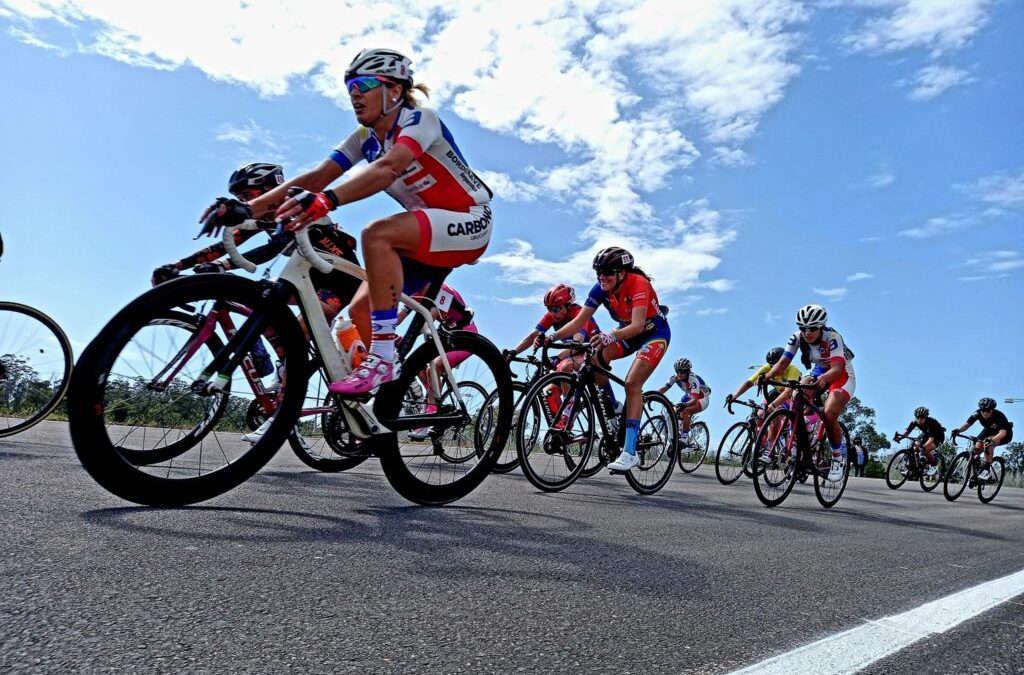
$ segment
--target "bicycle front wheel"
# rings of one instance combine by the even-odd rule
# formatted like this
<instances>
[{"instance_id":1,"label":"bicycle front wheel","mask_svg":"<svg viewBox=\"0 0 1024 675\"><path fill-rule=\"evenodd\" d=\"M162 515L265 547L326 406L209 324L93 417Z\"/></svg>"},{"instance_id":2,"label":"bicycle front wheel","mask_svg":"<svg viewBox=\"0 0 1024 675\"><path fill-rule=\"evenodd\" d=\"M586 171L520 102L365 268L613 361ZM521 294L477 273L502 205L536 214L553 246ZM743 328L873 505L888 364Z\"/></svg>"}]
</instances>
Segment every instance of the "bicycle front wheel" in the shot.
<instances>
[{"instance_id":1,"label":"bicycle front wheel","mask_svg":"<svg viewBox=\"0 0 1024 675\"><path fill-rule=\"evenodd\" d=\"M671 475L676 461L675 455L678 445L678 434L677 417L674 406L666 396L656 392L648 391L643 394L643 406L641 412L640 427L637 435L636 448L639 464L626 473L626 480L633 489L640 494L649 495L657 492L664 487Z\"/></svg>"},{"instance_id":2,"label":"bicycle front wheel","mask_svg":"<svg viewBox=\"0 0 1024 675\"><path fill-rule=\"evenodd\" d=\"M944 482L944 495L948 501L954 501L959 498L965 489L973 474L973 466L971 460L971 453L968 451L957 454L951 462L946 474Z\"/></svg>"},{"instance_id":3,"label":"bicycle front wheel","mask_svg":"<svg viewBox=\"0 0 1024 675\"><path fill-rule=\"evenodd\" d=\"M485 401L482 411L478 419L477 432L480 437L477 447L482 448L486 446L486 441L495 429L496 415L499 397L499 392L495 390L490 393ZM492 471L501 474L508 473L519 467L519 460L515 448L514 440L509 438L503 446ZM514 409L512 425L513 433L517 426L519 417L522 413L525 395L528 388L525 383L518 381L513 381L512 386L514 394L513 403ZM527 435L539 433L535 428Z\"/></svg>"},{"instance_id":4,"label":"bicycle front wheel","mask_svg":"<svg viewBox=\"0 0 1024 675\"><path fill-rule=\"evenodd\" d=\"M798 459L798 449L793 427L795 417L792 411L780 408L767 417L758 434L755 445L763 454L752 459L754 490L759 499L765 506L774 507L782 503L788 496L792 490L796 480L796 466Z\"/></svg>"},{"instance_id":5,"label":"bicycle front wheel","mask_svg":"<svg viewBox=\"0 0 1024 675\"><path fill-rule=\"evenodd\" d=\"M902 449L893 455L887 466L885 481L887 486L891 489L895 490L901 487L907 480L909 458L907 449Z\"/></svg>"},{"instance_id":6,"label":"bicycle front wheel","mask_svg":"<svg viewBox=\"0 0 1024 675\"><path fill-rule=\"evenodd\" d=\"M688 441L684 444L679 442L678 460L679 468L686 473L692 473L702 464L707 454L709 446L709 431L705 422L696 422L691 425Z\"/></svg>"},{"instance_id":7,"label":"bicycle front wheel","mask_svg":"<svg viewBox=\"0 0 1024 675\"><path fill-rule=\"evenodd\" d=\"M847 486L849 475L849 464L844 471L840 479L836 481L829 481L827 476L831 463L831 447L826 434L820 442L818 450L818 469L815 473L814 482L815 494L820 504L826 508L831 508L840 500ZM845 426L841 425L842 441L845 448L851 448L849 436Z\"/></svg>"},{"instance_id":8,"label":"bicycle front wheel","mask_svg":"<svg viewBox=\"0 0 1024 675\"><path fill-rule=\"evenodd\" d=\"M370 455L370 444L353 436L341 407L341 400L329 391L330 378L322 367L316 367L309 379L299 421L287 440L294 454L303 464L320 472L333 473L349 470L363 463ZM261 422L265 420L265 415L261 415Z\"/></svg>"},{"instance_id":9,"label":"bicycle front wheel","mask_svg":"<svg viewBox=\"0 0 1024 675\"><path fill-rule=\"evenodd\" d=\"M375 439L383 470L390 484L405 499L423 505L442 505L465 497L481 483L492 469L509 436L513 414L513 392L510 371L499 350L486 338L478 334L464 331L442 332L441 337L446 353L469 352L456 371L460 385L456 388L444 384L436 400L437 411L428 415L420 411L420 387L414 384L418 375L438 357L438 351L432 339L418 348L404 361L399 379L380 387L373 410L381 423L397 432ZM428 443L411 442L405 432L423 425L431 428ZM494 416L486 434L479 433L478 417L482 414ZM483 407L486 392L497 392L497 403ZM462 385L472 383L473 396ZM438 369L439 378L446 379L443 369Z\"/></svg>"},{"instance_id":10,"label":"bicycle front wheel","mask_svg":"<svg viewBox=\"0 0 1024 675\"><path fill-rule=\"evenodd\" d=\"M525 396L515 431L517 451L521 468L528 481L538 489L548 492L561 491L573 484L585 469L593 450L595 431L594 427L595 411L586 389L582 388L576 374L553 372L536 381ZM570 410L569 401L576 401Z\"/></svg>"},{"instance_id":11,"label":"bicycle front wheel","mask_svg":"<svg viewBox=\"0 0 1024 675\"><path fill-rule=\"evenodd\" d=\"M210 499L242 483L262 467L280 447L296 422L306 382L306 342L295 318L284 304L269 304L262 296L260 283L228 275L201 275L173 280L148 291L119 312L87 347L77 365L68 394L69 427L74 448L84 468L104 488L125 500L152 506L177 506ZM271 422L257 440L245 440L246 414L256 396L240 386L253 374L244 367L236 368L218 390L193 391L192 386L230 338L223 325L242 325L250 314L265 312L280 362L281 383L269 401L273 411ZM206 331L179 320L182 315L202 317ZM205 320L215 311L226 323Z\"/></svg>"},{"instance_id":12,"label":"bicycle front wheel","mask_svg":"<svg viewBox=\"0 0 1024 675\"><path fill-rule=\"evenodd\" d=\"M925 492L930 492L936 489L943 481L945 475L946 465L945 459L937 450L933 451L938 455L936 463L936 473L930 477L927 470L923 471L920 478L920 485Z\"/></svg>"},{"instance_id":13,"label":"bicycle front wheel","mask_svg":"<svg viewBox=\"0 0 1024 675\"><path fill-rule=\"evenodd\" d=\"M60 326L48 316L35 308L12 302L0 302L0 438L11 436L37 424L55 409L64 397L69 384L73 360L70 342Z\"/></svg>"},{"instance_id":14,"label":"bicycle front wheel","mask_svg":"<svg viewBox=\"0 0 1024 675\"><path fill-rule=\"evenodd\" d=\"M736 482L743 473L744 467L748 465L751 459L753 440L748 423L741 421L732 425L723 436L716 454L715 463L716 478L724 485L730 485Z\"/></svg>"},{"instance_id":15,"label":"bicycle front wheel","mask_svg":"<svg viewBox=\"0 0 1024 675\"><path fill-rule=\"evenodd\" d=\"M992 501L996 496L1000 490L1005 476L1005 462L1003 457L994 457L990 469L990 478L985 481L978 481L978 495L981 502L986 504Z\"/></svg>"}]
</instances>

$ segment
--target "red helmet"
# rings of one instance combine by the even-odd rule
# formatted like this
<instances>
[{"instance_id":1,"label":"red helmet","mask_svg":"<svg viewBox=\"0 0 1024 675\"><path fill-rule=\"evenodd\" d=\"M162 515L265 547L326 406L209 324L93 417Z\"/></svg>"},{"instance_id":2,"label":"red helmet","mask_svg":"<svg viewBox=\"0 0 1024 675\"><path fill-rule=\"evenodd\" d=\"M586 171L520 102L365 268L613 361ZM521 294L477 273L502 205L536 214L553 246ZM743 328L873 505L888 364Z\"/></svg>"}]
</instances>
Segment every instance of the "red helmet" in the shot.
<instances>
[{"instance_id":1,"label":"red helmet","mask_svg":"<svg viewBox=\"0 0 1024 675\"><path fill-rule=\"evenodd\" d=\"M557 284L547 291L544 296L543 301L545 307L555 307L569 304L575 301L575 293L574 288L565 284Z\"/></svg>"}]
</instances>

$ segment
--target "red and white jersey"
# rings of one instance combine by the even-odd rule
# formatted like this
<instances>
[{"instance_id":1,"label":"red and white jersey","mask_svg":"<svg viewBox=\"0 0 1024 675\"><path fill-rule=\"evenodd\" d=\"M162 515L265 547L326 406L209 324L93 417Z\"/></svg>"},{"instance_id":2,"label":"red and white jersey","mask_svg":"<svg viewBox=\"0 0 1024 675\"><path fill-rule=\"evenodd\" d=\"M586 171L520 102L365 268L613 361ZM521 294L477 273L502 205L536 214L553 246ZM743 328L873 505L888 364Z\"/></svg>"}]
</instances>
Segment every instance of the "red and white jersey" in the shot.
<instances>
[{"instance_id":1,"label":"red and white jersey","mask_svg":"<svg viewBox=\"0 0 1024 675\"><path fill-rule=\"evenodd\" d=\"M434 110L406 107L400 111L382 146L370 128L359 127L331 153L331 157L345 172L362 159L372 162L381 157L395 145L405 145L416 157L405 170L385 191L408 210L431 208L465 211L471 207L488 204L492 196L491 191L472 170L459 150L451 134Z\"/></svg>"},{"instance_id":2,"label":"red and white jersey","mask_svg":"<svg viewBox=\"0 0 1024 675\"><path fill-rule=\"evenodd\" d=\"M808 343L810 360L812 364L827 369L833 361L843 362L847 373L853 375L852 360L854 356L853 352L846 346L840 333L833 328L827 326L821 329L819 339L813 343ZM801 332L797 331L789 339L785 348L785 356L792 359L800 352Z\"/></svg>"}]
</instances>

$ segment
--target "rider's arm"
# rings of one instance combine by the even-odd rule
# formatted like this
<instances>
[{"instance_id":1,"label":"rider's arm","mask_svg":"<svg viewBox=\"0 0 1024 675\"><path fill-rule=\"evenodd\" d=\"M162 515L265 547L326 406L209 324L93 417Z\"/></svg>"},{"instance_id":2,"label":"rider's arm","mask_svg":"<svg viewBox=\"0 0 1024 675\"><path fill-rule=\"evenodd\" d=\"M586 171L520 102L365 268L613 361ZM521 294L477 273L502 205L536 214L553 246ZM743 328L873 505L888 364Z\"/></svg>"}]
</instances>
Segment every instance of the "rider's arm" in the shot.
<instances>
[{"instance_id":1,"label":"rider's arm","mask_svg":"<svg viewBox=\"0 0 1024 675\"><path fill-rule=\"evenodd\" d=\"M643 305L633 307L631 311L631 319L629 324L623 327L614 329L609 333L619 340L627 340L641 334L644 330L646 319L647 307Z\"/></svg>"},{"instance_id":2,"label":"rider's arm","mask_svg":"<svg viewBox=\"0 0 1024 675\"><path fill-rule=\"evenodd\" d=\"M382 191L395 181L416 157L413 150L407 144L396 144L381 158L372 162L366 170L340 185L330 190L335 196L339 204L351 203L368 197Z\"/></svg>"},{"instance_id":3,"label":"rider's arm","mask_svg":"<svg viewBox=\"0 0 1024 675\"><path fill-rule=\"evenodd\" d=\"M595 312L595 307L584 306L580 311L575 318L556 331L551 336L551 340L556 341L561 340L568 336L574 335L582 329Z\"/></svg>"},{"instance_id":4,"label":"rider's arm","mask_svg":"<svg viewBox=\"0 0 1024 675\"><path fill-rule=\"evenodd\" d=\"M258 219L263 218L268 219L286 199L288 187L296 186L314 192L319 192L344 173L342 167L333 159L326 159L317 167L281 184L263 195L256 198L248 203L254 218Z\"/></svg>"},{"instance_id":5,"label":"rider's arm","mask_svg":"<svg viewBox=\"0 0 1024 675\"><path fill-rule=\"evenodd\" d=\"M534 343L534 340L542 333L535 329L534 329L523 338L512 350L517 354L521 353Z\"/></svg>"},{"instance_id":6,"label":"rider's arm","mask_svg":"<svg viewBox=\"0 0 1024 675\"><path fill-rule=\"evenodd\" d=\"M774 379L781 373L785 372L792 360L792 356L785 354L772 367L765 375L765 379L768 380Z\"/></svg>"},{"instance_id":7,"label":"rider's arm","mask_svg":"<svg viewBox=\"0 0 1024 675\"><path fill-rule=\"evenodd\" d=\"M745 392L754 385L749 379L745 379L732 395L733 400L737 399Z\"/></svg>"},{"instance_id":8,"label":"rider's arm","mask_svg":"<svg viewBox=\"0 0 1024 675\"><path fill-rule=\"evenodd\" d=\"M661 394L665 394L671 387L676 381L676 377L673 375L662 387L657 390Z\"/></svg>"},{"instance_id":9,"label":"rider's arm","mask_svg":"<svg viewBox=\"0 0 1024 675\"><path fill-rule=\"evenodd\" d=\"M845 366L845 359L833 357L829 362L829 367L827 371L818 376L817 381L821 389L839 377L840 377L844 370Z\"/></svg>"}]
</instances>

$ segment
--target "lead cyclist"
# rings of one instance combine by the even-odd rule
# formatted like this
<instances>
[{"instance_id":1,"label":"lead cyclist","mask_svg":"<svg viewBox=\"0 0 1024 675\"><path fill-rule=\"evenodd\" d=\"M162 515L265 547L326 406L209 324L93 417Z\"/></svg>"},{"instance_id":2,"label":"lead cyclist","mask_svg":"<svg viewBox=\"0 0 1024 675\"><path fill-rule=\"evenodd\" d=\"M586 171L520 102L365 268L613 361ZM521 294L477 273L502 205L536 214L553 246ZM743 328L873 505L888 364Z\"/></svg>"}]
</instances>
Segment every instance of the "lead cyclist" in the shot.
<instances>
[{"instance_id":1,"label":"lead cyclist","mask_svg":"<svg viewBox=\"0 0 1024 675\"><path fill-rule=\"evenodd\" d=\"M358 53L343 76L359 126L318 166L245 205L221 197L203 213L204 231L268 212L287 195L273 216L290 231L300 230L340 206L386 191L406 210L373 222L363 228L361 239L368 277L354 298L350 313L364 339L370 338L369 356L346 379L330 384L330 391L344 396L367 393L399 376L395 347L399 295L420 289L444 268L451 268L477 261L489 245L492 230L491 191L470 168L448 129L433 110L422 108L417 93L426 95L429 88L414 82L410 59L390 49L367 49ZM331 190L327 187L363 159L370 167Z\"/></svg>"}]
</instances>

